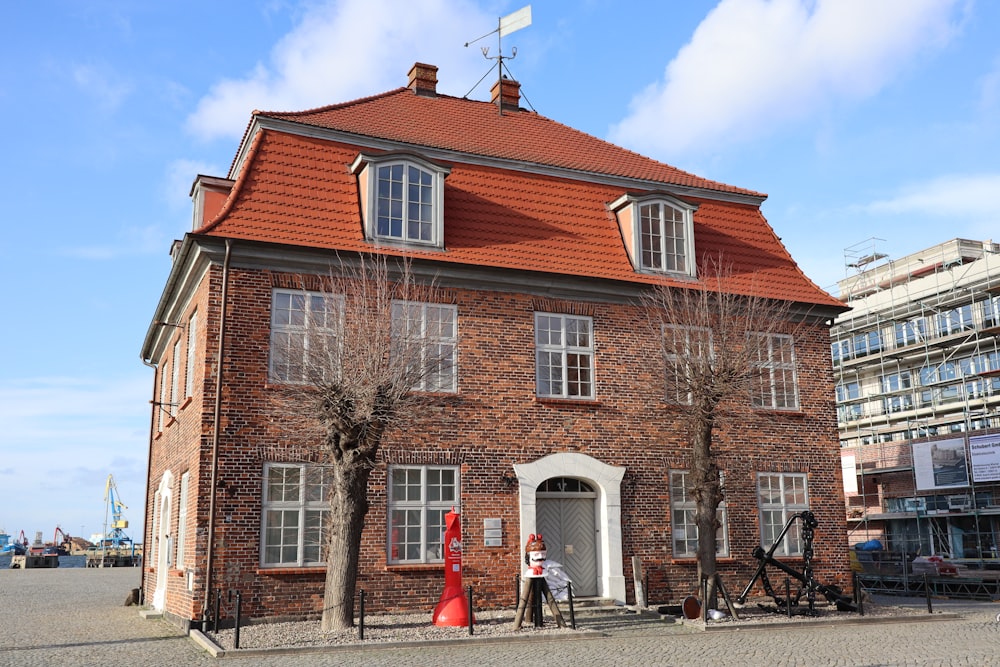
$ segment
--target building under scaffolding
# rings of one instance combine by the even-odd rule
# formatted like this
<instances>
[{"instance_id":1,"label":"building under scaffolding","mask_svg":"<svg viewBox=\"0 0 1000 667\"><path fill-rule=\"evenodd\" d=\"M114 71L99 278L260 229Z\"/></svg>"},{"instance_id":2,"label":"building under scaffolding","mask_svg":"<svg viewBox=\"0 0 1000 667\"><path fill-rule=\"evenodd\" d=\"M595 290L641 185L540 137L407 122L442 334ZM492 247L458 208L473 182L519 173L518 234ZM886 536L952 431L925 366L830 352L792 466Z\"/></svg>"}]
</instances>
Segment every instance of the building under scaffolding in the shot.
<instances>
[{"instance_id":1,"label":"building under scaffolding","mask_svg":"<svg viewBox=\"0 0 1000 667\"><path fill-rule=\"evenodd\" d=\"M947 557L976 569L1000 569L1000 274L1000 243L955 239L894 261L878 251L874 240L847 250L847 263L856 273L838 283L840 298L853 308L836 319L831 335L850 545L877 539L891 552Z\"/></svg>"}]
</instances>

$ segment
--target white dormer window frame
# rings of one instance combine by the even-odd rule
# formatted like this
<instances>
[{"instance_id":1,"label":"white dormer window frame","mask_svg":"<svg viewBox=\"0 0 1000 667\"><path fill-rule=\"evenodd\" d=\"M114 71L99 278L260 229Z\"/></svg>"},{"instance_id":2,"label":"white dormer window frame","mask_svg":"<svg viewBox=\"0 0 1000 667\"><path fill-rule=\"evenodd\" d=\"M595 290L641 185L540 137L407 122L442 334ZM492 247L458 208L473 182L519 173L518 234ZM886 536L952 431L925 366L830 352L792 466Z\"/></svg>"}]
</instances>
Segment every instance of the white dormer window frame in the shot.
<instances>
[{"instance_id":1,"label":"white dormer window frame","mask_svg":"<svg viewBox=\"0 0 1000 667\"><path fill-rule=\"evenodd\" d=\"M362 203L362 216L366 239L371 242L444 248L444 182L451 169L409 153L390 153L382 155L359 154L351 166L351 171L357 175Z\"/></svg>"},{"instance_id":2,"label":"white dormer window frame","mask_svg":"<svg viewBox=\"0 0 1000 667\"><path fill-rule=\"evenodd\" d=\"M641 195L625 194L610 205L615 214L631 261L637 272L679 275L696 277L693 219L694 212L698 207L661 193L650 193Z\"/></svg>"}]
</instances>

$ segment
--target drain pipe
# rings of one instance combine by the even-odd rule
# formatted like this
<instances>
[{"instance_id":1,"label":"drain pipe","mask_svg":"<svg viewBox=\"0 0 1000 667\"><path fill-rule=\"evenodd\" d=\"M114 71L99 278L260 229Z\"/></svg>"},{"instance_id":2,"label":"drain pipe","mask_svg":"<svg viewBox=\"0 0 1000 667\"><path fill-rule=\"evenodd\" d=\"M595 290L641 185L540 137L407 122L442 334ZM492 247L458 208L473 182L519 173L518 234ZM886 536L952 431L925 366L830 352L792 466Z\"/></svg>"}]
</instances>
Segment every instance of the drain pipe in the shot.
<instances>
[{"instance_id":1,"label":"drain pipe","mask_svg":"<svg viewBox=\"0 0 1000 667\"><path fill-rule=\"evenodd\" d=\"M146 494L147 498L146 507L149 508L149 491L153 443L155 434L157 411L160 407L157 403L157 379L158 369L157 365L149 362L140 356L142 363L154 371L154 377L152 394L150 402L151 407L150 428L147 457L147 485ZM143 604L145 591L145 575L147 564L146 558L149 552L148 547L152 541L152 523L150 514L147 510L144 517L143 552L140 570L139 604ZM148 529L150 539L146 541L146 533Z\"/></svg>"},{"instance_id":2,"label":"drain pipe","mask_svg":"<svg viewBox=\"0 0 1000 667\"><path fill-rule=\"evenodd\" d=\"M206 572L202 617L203 623L207 618L213 581L213 565L218 474L218 459L219 455L223 366L225 351L229 273L231 256L232 240L227 238L223 266L220 321L217 353L215 395L213 415L212 460L210 486L208 535L206 559Z\"/></svg>"}]
</instances>

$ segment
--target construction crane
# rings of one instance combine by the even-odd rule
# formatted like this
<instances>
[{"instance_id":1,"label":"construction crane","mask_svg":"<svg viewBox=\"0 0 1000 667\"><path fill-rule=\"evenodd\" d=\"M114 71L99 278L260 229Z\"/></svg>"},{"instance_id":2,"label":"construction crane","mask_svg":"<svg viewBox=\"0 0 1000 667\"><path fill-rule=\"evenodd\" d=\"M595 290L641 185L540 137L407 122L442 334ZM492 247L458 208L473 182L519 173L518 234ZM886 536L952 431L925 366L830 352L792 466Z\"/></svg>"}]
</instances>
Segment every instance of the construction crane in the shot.
<instances>
[{"instance_id":1,"label":"construction crane","mask_svg":"<svg viewBox=\"0 0 1000 667\"><path fill-rule=\"evenodd\" d=\"M128 508L121 501L113 476L109 474L107 479L105 492L106 512L104 527L104 535L101 545L116 549L131 546L132 541L123 530L128 527L128 521L122 517L122 511ZM110 514L111 521L109 530L108 518Z\"/></svg>"},{"instance_id":2,"label":"construction crane","mask_svg":"<svg viewBox=\"0 0 1000 667\"><path fill-rule=\"evenodd\" d=\"M72 537L64 531L57 525L55 529L52 544L59 551L59 555L70 555L73 547ZM61 534L62 540L58 539Z\"/></svg>"}]
</instances>

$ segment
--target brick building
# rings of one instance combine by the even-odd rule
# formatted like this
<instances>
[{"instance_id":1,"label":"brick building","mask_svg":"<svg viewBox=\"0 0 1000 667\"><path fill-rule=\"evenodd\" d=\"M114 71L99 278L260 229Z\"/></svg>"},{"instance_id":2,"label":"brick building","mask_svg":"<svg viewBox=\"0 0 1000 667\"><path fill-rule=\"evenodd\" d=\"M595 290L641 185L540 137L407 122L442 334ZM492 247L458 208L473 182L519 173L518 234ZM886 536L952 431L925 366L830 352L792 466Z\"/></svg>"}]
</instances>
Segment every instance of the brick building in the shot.
<instances>
[{"instance_id":1,"label":"brick building","mask_svg":"<svg viewBox=\"0 0 1000 667\"><path fill-rule=\"evenodd\" d=\"M793 339L775 336L773 357L761 366L762 392L747 402L740 429L722 425L715 436L727 490L719 541L721 570L729 588L742 587L755 565L748 554L797 510L811 509L821 521L814 564L821 579L843 585L847 570L842 488L829 353L829 322L844 306L803 276L759 211L765 195L690 175L520 108L518 83L504 79L494 86L492 104L437 94L435 67L418 64L410 70L408 86L356 101L298 113L254 113L227 178L199 176L193 185L194 229L172 247L173 266L143 345L142 358L156 367L146 510L145 598L179 623L199 623L215 590L241 590L244 614L256 618L300 617L320 611L325 569L322 562L323 473L275 441L268 414L268 393L295 377L279 360L299 321L316 315L307 290L337 259L375 252L411 258L415 272L436 276L448 303L415 304L419 317L455 360L433 385L434 416L414 432L388 433L371 478L359 576L371 609L432 609L443 583L440 537L442 515L454 506L463 517L464 575L482 606L510 605L528 533L545 533L550 557L566 565L577 595L632 600L630 557L641 557L653 600L677 600L695 590L693 503L685 494L686 449L659 383L664 361L638 297L657 283L696 286L699 258L722 256L732 267L725 289L794 301L809 318ZM779 551L795 561L802 546L792 539Z\"/></svg>"}]
</instances>

